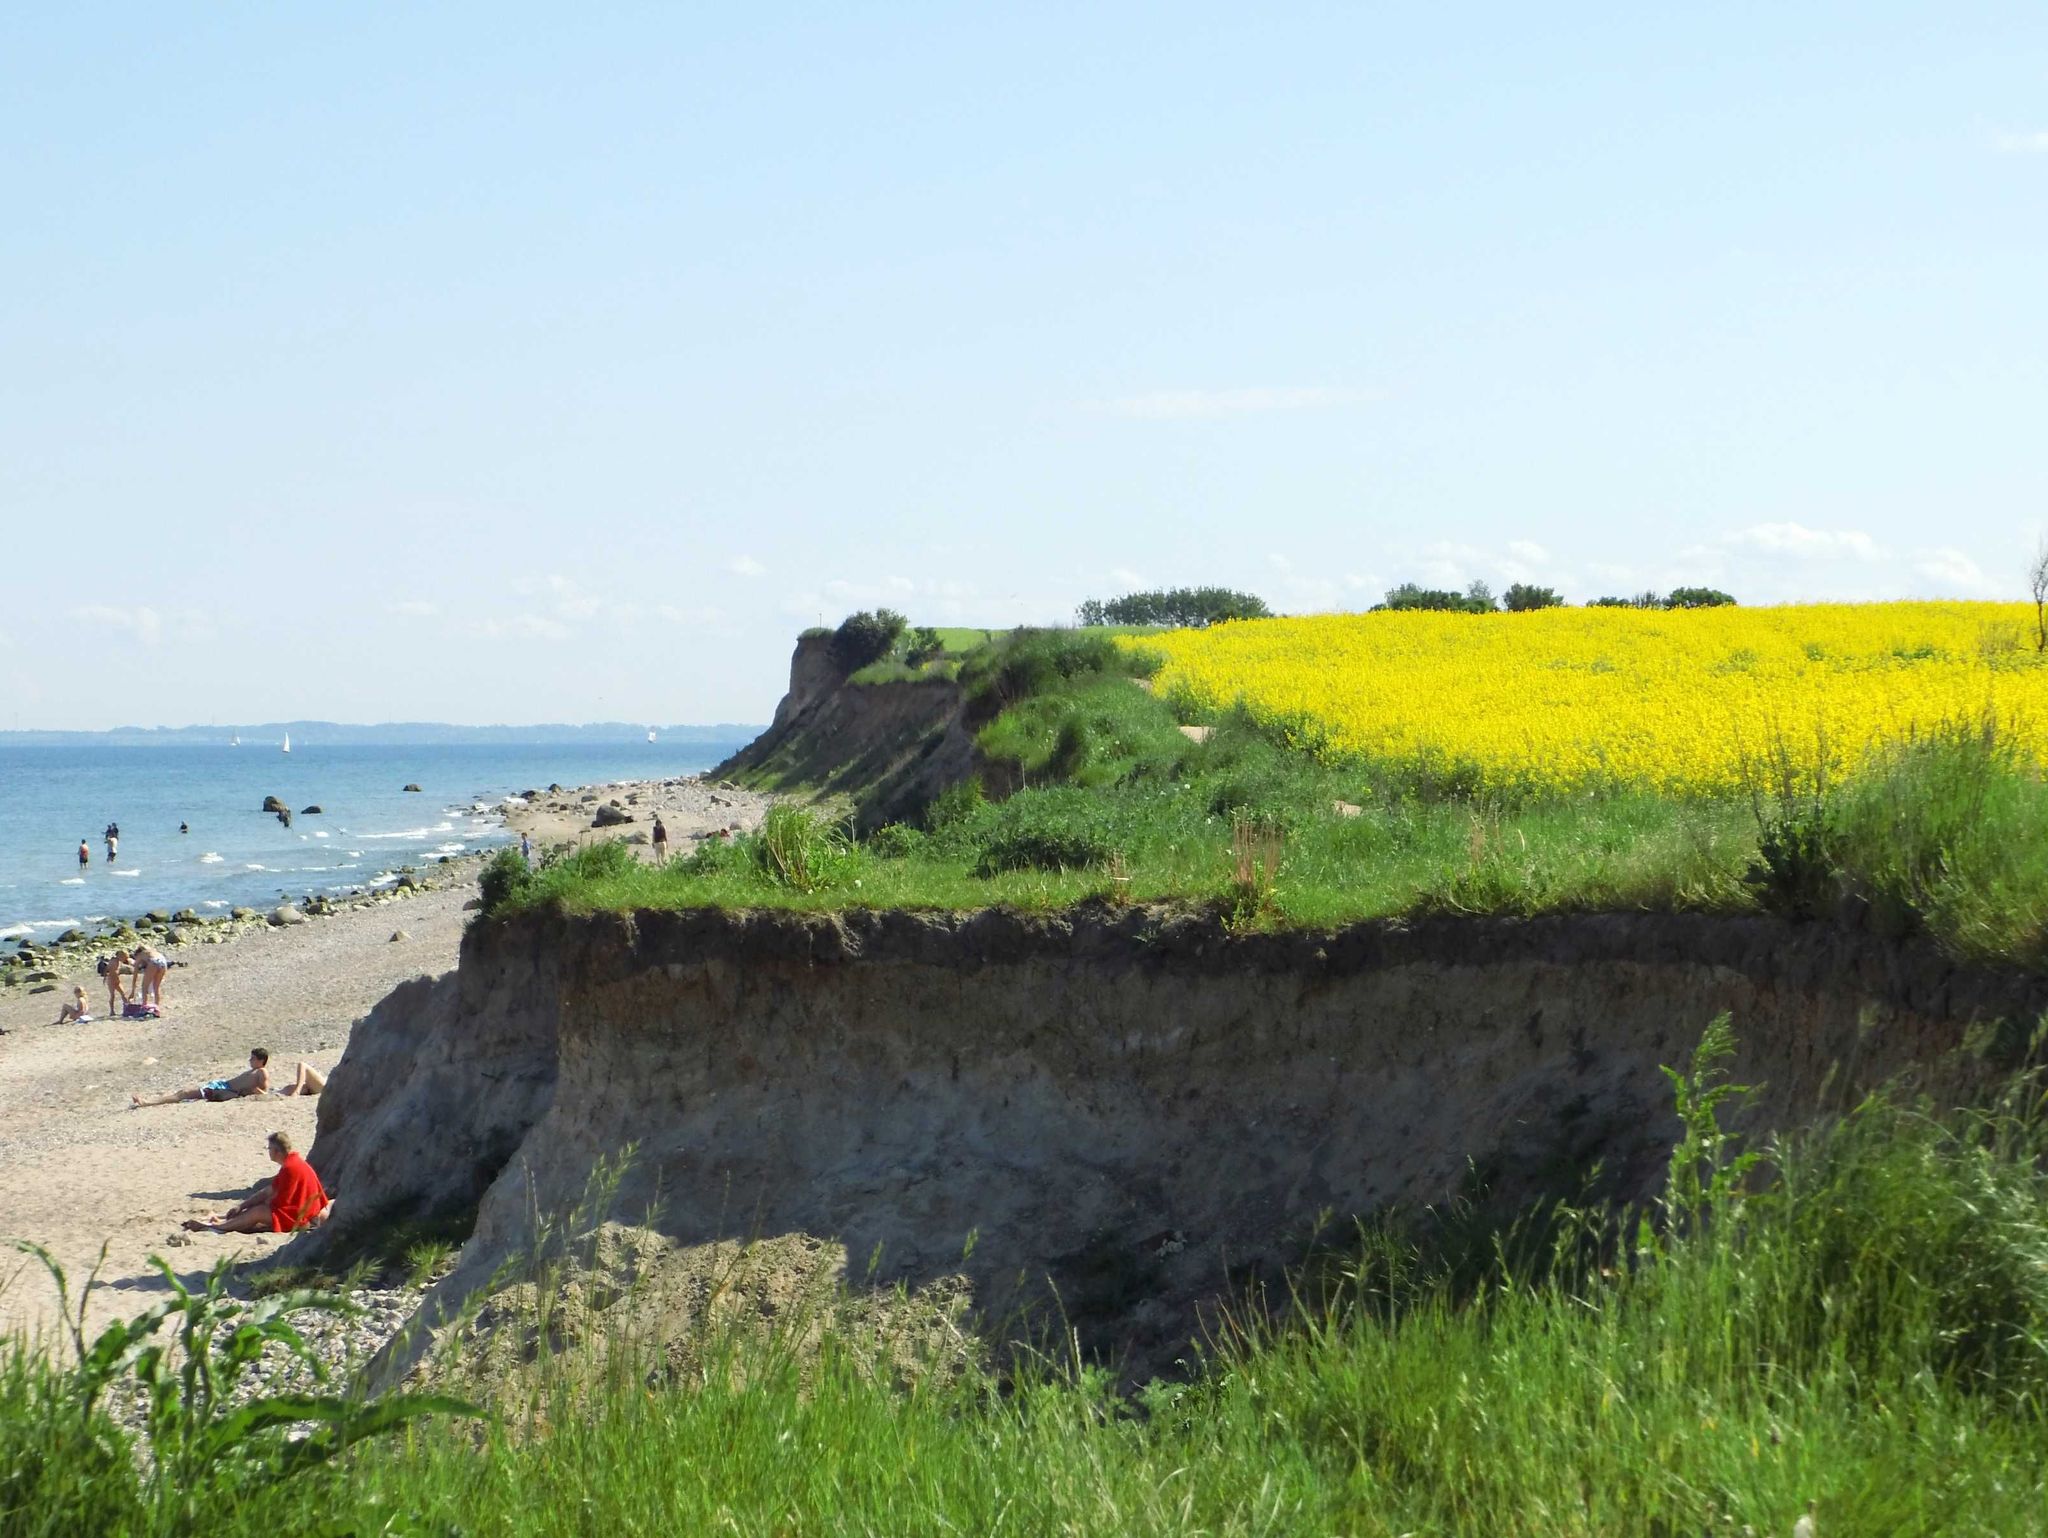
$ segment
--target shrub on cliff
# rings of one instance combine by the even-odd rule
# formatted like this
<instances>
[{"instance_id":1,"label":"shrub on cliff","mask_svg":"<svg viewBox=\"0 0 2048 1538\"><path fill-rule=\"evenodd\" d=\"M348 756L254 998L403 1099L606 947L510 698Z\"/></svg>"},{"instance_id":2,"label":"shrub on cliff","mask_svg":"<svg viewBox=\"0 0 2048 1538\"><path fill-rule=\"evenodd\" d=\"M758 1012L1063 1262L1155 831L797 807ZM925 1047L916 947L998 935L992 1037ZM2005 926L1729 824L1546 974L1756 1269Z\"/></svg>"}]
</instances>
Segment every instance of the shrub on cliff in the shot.
<instances>
[{"instance_id":1,"label":"shrub on cliff","mask_svg":"<svg viewBox=\"0 0 2048 1538\"><path fill-rule=\"evenodd\" d=\"M888 655L908 624L904 615L885 608L873 611L861 611L848 616L833 633L829 651L835 664L843 672L849 674L880 660Z\"/></svg>"},{"instance_id":2,"label":"shrub on cliff","mask_svg":"<svg viewBox=\"0 0 2048 1538\"><path fill-rule=\"evenodd\" d=\"M479 879L482 912L486 915L494 914L513 904L532 884L533 874L517 848L509 847L499 850L483 867Z\"/></svg>"},{"instance_id":3,"label":"shrub on cliff","mask_svg":"<svg viewBox=\"0 0 2048 1538\"><path fill-rule=\"evenodd\" d=\"M978 836L977 874L986 877L1003 871L1028 868L1055 871L1091 868L1106 863L1116 850L1109 808L1103 797L1074 787L1022 791L994 809Z\"/></svg>"}]
</instances>

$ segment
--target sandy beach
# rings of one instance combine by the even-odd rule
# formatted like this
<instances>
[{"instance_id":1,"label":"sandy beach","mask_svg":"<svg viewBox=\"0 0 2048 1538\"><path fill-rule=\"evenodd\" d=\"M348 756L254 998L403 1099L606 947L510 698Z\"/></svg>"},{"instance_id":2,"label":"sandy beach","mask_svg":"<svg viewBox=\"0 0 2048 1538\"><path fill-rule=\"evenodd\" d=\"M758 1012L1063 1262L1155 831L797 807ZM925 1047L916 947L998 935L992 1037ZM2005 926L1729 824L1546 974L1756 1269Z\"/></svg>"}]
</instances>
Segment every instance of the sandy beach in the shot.
<instances>
[{"instance_id":1,"label":"sandy beach","mask_svg":"<svg viewBox=\"0 0 2048 1538\"><path fill-rule=\"evenodd\" d=\"M316 1102L279 1096L129 1109L130 1093L161 1094L241 1071L253 1046L267 1048L274 1079L286 1084L300 1058L328 1071L341 1058L352 1025L399 982L454 967L474 885L474 862L461 865L452 884L286 927L254 927L220 944L179 946L160 1021L98 1021L81 1027L49 1025L73 981L84 984L96 1010L106 995L89 966L51 993L0 992L0 1203L0 1244L27 1238L50 1249L78 1282L108 1247L92 1318L102 1320L141 1309L162 1287L148 1260L160 1253L187 1279L200 1277L222 1255L256 1256L290 1241L272 1236L185 1235L180 1221L220 1210L270 1172L264 1136L281 1127L304 1148L312 1141ZM507 820L541 846L648 835L657 812L665 819L673 855L713 830L757 826L767 799L693 780L581 787L545 795ZM54 1291L34 1259L0 1250L0 1331L45 1329L55 1323ZM595 808L613 801L633 821L593 830Z\"/></svg>"}]
</instances>

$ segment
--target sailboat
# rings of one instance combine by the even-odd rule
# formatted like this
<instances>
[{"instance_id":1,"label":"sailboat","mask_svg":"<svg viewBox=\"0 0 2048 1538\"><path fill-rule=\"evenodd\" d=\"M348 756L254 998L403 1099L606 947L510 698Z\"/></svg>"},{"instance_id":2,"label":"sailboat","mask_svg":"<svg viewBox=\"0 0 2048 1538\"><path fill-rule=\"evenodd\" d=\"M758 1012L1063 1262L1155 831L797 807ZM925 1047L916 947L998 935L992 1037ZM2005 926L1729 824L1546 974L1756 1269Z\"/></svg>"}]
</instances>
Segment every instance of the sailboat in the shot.
<instances>
[{"instance_id":1,"label":"sailboat","mask_svg":"<svg viewBox=\"0 0 2048 1538\"><path fill-rule=\"evenodd\" d=\"M236 734L231 737L230 747L240 747L240 742L239 735Z\"/></svg>"},{"instance_id":2,"label":"sailboat","mask_svg":"<svg viewBox=\"0 0 2048 1538\"><path fill-rule=\"evenodd\" d=\"M650 728L647 733L647 741L651 744L656 742L656 729Z\"/></svg>"},{"instance_id":3,"label":"sailboat","mask_svg":"<svg viewBox=\"0 0 2048 1538\"><path fill-rule=\"evenodd\" d=\"M281 748L282 753L289 754L291 749L288 731L284 736Z\"/></svg>"}]
</instances>

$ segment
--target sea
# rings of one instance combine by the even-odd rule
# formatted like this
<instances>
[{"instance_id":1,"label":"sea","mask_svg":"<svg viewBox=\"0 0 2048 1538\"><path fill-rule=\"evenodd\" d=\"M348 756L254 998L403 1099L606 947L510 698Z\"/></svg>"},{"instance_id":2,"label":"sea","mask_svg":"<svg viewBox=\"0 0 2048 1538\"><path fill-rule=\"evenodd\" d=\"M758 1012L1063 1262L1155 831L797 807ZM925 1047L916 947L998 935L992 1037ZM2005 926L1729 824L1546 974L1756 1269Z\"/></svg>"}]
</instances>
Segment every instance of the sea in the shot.
<instances>
[{"instance_id":1,"label":"sea","mask_svg":"<svg viewBox=\"0 0 2048 1538\"><path fill-rule=\"evenodd\" d=\"M504 843L503 802L526 789L681 776L709 769L743 743L729 743L348 745L293 741L289 755L277 743L0 746L0 938L40 938L161 909L220 913L236 906L263 908L314 894L345 894L393 884L403 868ZM267 795L283 800L294 814L289 828L260 808ZM119 827L118 857L108 861L102 836L109 823ZM88 864L77 860L81 838L91 854Z\"/></svg>"}]
</instances>

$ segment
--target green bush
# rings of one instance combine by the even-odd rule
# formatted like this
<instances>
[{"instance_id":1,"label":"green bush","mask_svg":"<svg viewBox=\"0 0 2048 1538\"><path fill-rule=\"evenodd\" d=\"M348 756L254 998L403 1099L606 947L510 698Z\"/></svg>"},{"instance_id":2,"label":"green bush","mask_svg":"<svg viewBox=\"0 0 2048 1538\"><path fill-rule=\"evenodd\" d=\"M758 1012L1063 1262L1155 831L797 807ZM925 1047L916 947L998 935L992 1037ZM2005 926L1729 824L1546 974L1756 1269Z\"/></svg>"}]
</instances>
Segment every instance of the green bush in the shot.
<instances>
[{"instance_id":1,"label":"green bush","mask_svg":"<svg viewBox=\"0 0 2048 1538\"><path fill-rule=\"evenodd\" d=\"M886 608L873 611L861 611L848 616L833 633L829 649L833 661L842 673L849 674L887 657L908 624L904 616Z\"/></svg>"},{"instance_id":2,"label":"green bush","mask_svg":"<svg viewBox=\"0 0 2048 1538\"><path fill-rule=\"evenodd\" d=\"M935 834L951 831L977 816L986 804L986 794L979 777L970 777L942 790L926 807L923 814L926 829Z\"/></svg>"},{"instance_id":3,"label":"green bush","mask_svg":"<svg viewBox=\"0 0 2048 1538\"><path fill-rule=\"evenodd\" d=\"M531 886L533 874L517 847L499 849L484 866L478 878L483 915L489 916L514 905Z\"/></svg>"},{"instance_id":4,"label":"green bush","mask_svg":"<svg viewBox=\"0 0 2048 1538\"><path fill-rule=\"evenodd\" d=\"M819 892L848 880L859 864L859 854L845 828L802 808L785 803L770 807L758 832L745 841L755 871L771 883L802 893Z\"/></svg>"},{"instance_id":5,"label":"green bush","mask_svg":"<svg viewBox=\"0 0 2048 1538\"><path fill-rule=\"evenodd\" d=\"M889 823L877 829L867 838L865 846L872 854L884 859L900 859L912 857L922 850L928 838L921 830L900 823Z\"/></svg>"},{"instance_id":6,"label":"green bush","mask_svg":"<svg viewBox=\"0 0 2048 1538\"><path fill-rule=\"evenodd\" d=\"M1563 599L1554 589L1516 582L1508 587L1502 597L1502 607L1509 612L1525 612L1563 605Z\"/></svg>"},{"instance_id":7,"label":"green bush","mask_svg":"<svg viewBox=\"0 0 2048 1538\"><path fill-rule=\"evenodd\" d=\"M1077 788L1061 787L1023 791L998 806L979 833L976 874L986 877L1005 870L1030 869L1057 871L1085 869L1105 864L1115 851L1112 822L1105 797Z\"/></svg>"}]
</instances>

